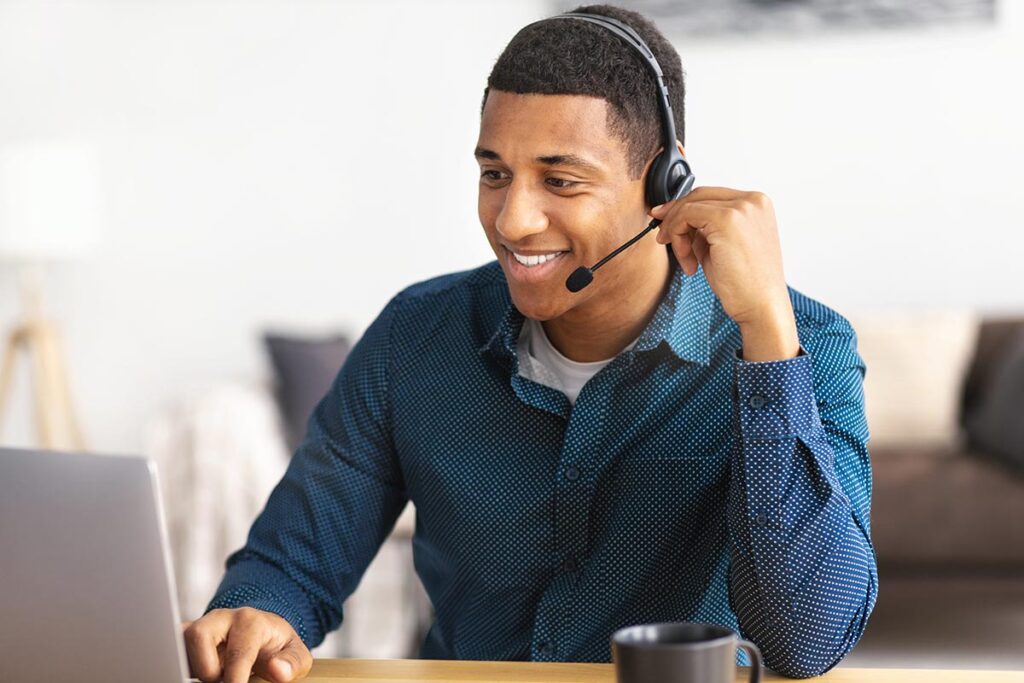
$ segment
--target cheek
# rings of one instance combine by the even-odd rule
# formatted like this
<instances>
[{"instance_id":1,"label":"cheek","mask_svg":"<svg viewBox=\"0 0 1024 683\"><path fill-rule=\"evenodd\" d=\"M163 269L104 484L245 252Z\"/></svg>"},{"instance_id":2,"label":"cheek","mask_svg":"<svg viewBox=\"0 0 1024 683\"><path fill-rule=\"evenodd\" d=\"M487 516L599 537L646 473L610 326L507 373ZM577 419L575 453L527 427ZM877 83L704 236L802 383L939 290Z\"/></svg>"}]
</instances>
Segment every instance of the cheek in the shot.
<instances>
[{"instance_id":1,"label":"cheek","mask_svg":"<svg viewBox=\"0 0 1024 683\"><path fill-rule=\"evenodd\" d=\"M586 250L595 253L604 252L621 242L617 228L620 222L617 216L602 206L580 207L578 211L566 214L566 225L571 226L573 236Z\"/></svg>"},{"instance_id":2,"label":"cheek","mask_svg":"<svg viewBox=\"0 0 1024 683\"><path fill-rule=\"evenodd\" d=\"M478 216L482 226L489 233L493 230L496 219L501 210L502 204L502 199L501 194L490 190L481 189L478 194Z\"/></svg>"}]
</instances>

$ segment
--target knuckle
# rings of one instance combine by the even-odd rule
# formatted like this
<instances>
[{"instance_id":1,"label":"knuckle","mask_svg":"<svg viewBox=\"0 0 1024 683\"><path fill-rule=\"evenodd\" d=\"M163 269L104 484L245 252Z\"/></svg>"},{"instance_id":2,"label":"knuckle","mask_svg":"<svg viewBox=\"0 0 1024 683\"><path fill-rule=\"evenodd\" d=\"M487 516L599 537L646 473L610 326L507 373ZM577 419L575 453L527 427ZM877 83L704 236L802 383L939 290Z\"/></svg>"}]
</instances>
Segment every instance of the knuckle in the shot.
<instances>
[{"instance_id":1,"label":"knuckle","mask_svg":"<svg viewBox=\"0 0 1024 683\"><path fill-rule=\"evenodd\" d=\"M248 648L240 645L230 645L225 648L224 655L226 662L236 662L245 659L248 653Z\"/></svg>"},{"instance_id":2,"label":"knuckle","mask_svg":"<svg viewBox=\"0 0 1024 683\"><path fill-rule=\"evenodd\" d=\"M753 192L751 195L750 202L753 208L761 212L769 210L772 208L772 203L770 198L765 194L761 192Z\"/></svg>"},{"instance_id":3,"label":"knuckle","mask_svg":"<svg viewBox=\"0 0 1024 683\"><path fill-rule=\"evenodd\" d=\"M196 646L204 640L205 632L202 626L193 625L184 631L184 638L187 644L191 646Z\"/></svg>"},{"instance_id":4,"label":"knuckle","mask_svg":"<svg viewBox=\"0 0 1024 683\"><path fill-rule=\"evenodd\" d=\"M244 607L234 611L233 616L233 622L240 624L250 624L256 621L259 615L259 611L252 608Z\"/></svg>"},{"instance_id":5,"label":"knuckle","mask_svg":"<svg viewBox=\"0 0 1024 683\"><path fill-rule=\"evenodd\" d=\"M216 664L201 662L192 666L193 673L198 679L204 683L212 683L221 679L221 670Z\"/></svg>"}]
</instances>

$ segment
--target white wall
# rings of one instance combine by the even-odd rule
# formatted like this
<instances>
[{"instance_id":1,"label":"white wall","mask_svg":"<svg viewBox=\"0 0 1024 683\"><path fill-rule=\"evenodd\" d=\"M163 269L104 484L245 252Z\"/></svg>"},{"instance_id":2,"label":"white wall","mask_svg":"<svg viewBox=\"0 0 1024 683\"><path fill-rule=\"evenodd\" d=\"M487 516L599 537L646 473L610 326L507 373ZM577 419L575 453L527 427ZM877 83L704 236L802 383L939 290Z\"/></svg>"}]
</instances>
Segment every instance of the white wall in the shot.
<instances>
[{"instance_id":1,"label":"white wall","mask_svg":"<svg viewBox=\"0 0 1024 683\"><path fill-rule=\"evenodd\" d=\"M986 311L1024 310L1024 285L1019 274L1024 243L1024 217L1021 210L1024 102L1019 84L1024 63L1024 2L999 2L999 25L851 34L843 37L749 43L738 41L697 46L677 45L689 76L688 150L700 183L760 189L773 198L780 226L789 284L841 310L853 308L967 306Z\"/></svg>"},{"instance_id":2,"label":"white wall","mask_svg":"<svg viewBox=\"0 0 1024 683\"><path fill-rule=\"evenodd\" d=\"M518 27L547 13L544 2L404 2L0 2L0 145L35 137L82 135L102 145L107 217L103 248L93 259L51 273L48 303L64 334L76 396L94 449L137 451L152 414L188 387L224 379L259 379L266 371L257 335L267 324L320 331L339 325L358 335L395 291L416 280L481 264L492 257L476 219L475 143L481 92L493 60ZM1024 16L1018 3L1005 2L999 26L875 33L802 40L677 42L689 78L687 151L700 183L765 190L776 202L790 284L841 310L883 306L927 307L962 305L985 310L1024 310L1024 290L1016 269L1024 243L1015 161L1024 159L1024 110L1018 85L1024 47ZM0 442L21 445L33 441L24 366ZM0 269L0 322L12 323L17 311L13 274Z\"/></svg>"}]
</instances>

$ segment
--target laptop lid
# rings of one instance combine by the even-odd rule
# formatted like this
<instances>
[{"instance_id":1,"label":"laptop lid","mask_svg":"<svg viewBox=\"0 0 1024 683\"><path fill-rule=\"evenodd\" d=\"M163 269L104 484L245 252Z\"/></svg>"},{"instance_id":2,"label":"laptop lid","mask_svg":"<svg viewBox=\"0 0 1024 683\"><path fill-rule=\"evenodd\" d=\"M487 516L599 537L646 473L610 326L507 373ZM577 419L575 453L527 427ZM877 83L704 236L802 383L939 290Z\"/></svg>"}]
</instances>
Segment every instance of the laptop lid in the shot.
<instances>
[{"instance_id":1,"label":"laptop lid","mask_svg":"<svg viewBox=\"0 0 1024 683\"><path fill-rule=\"evenodd\" d=\"M155 465L144 457L100 455L0 448L0 680L12 682L102 680L108 683L181 683L188 678L169 552Z\"/></svg>"}]
</instances>

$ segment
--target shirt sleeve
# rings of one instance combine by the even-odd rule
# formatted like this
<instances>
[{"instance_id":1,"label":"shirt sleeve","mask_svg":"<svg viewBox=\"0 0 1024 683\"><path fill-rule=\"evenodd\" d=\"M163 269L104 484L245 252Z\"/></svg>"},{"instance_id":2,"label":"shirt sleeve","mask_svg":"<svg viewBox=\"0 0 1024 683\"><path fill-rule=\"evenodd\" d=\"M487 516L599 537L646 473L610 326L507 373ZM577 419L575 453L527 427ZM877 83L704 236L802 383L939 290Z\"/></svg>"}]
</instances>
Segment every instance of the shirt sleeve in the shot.
<instances>
[{"instance_id":1,"label":"shirt sleeve","mask_svg":"<svg viewBox=\"0 0 1024 683\"><path fill-rule=\"evenodd\" d=\"M863 383L866 367L856 348L856 335L847 321L838 316L814 329L796 359L748 363L738 350L734 359L734 447L732 455L728 521L731 543L730 600L744 636L759 645L767 667L793 678L816 676L834 667L859 641L877 597L877 571L869 524L871 472L867 449L868 431L864 411Z\"/></svg>"},{"instance_id":2,"label":"shirt sleeve","mask_svg":"<svg viewBox=\"0 0 1024 683\"><path fill-rule=\"evenodd\" d=\"M352 593L363 573L392 528L408 499L391 438L389 392L392 324L398 304L397 297L389 303L356 344L307 423L307 430L283 477L271 493L268 502L251 527L246 544L227 559L227 571L207 609L251 607L275 613L288 620L308 647L319 645L327 633L341 625L343 601Z\"/></svg>"}]
</instances>

